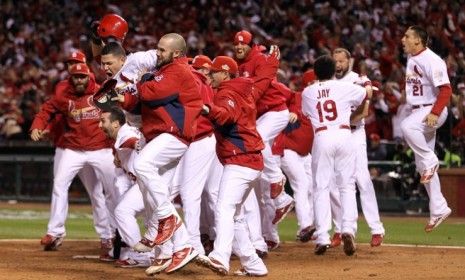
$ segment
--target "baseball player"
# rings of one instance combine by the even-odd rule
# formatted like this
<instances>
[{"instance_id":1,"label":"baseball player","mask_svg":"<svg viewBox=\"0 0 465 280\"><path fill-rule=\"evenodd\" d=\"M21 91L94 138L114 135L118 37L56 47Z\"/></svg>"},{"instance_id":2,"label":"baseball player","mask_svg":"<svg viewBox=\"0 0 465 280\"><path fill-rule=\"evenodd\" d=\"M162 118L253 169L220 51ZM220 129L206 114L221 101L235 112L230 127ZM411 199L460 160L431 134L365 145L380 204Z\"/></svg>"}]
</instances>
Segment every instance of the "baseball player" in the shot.
<instances>
[{"instance_id":1,"label":"baseball player","mask_svg":"<svg viewBox=\"0 0 465 280\"><path fill-rule=\"evenodd\" d=\"M425 228L425 232L430 232L450 215L451 211L442 193L439 178L437 172L439 162L437 157L434 153L436 130L443 125L447 117L447 105L452 93L445 63L442 59L427 47L428 34L422 27L412 26L407 29L402 39L403 49L409 55L406 68L406 78L405 82L406 100L412 109L411 114L402 121L401 127L405 140L414 152L415 156L416 169L421 175L420 183L424 184L430 199L429 205L430 219Z\"/></svg>"},{"instance_id":2,"label":"baseball player","mask_svg":"<svg viewBox=\"0 0 465 280\"><path fill-rule=\"evenodd\" d=\"M356 157L356 168L355 181L360 193L360 199L364 216L370 228L372 237L370 242L371 246L380 246L383 240L385 231L383 225L380 220L379 212L374 188L368 168L366 136L364 125L364 118L368 113L369 100L366 100L363 107L362 105L358 111L353 112L351 120L352 134L351 140L353 148L357 150ZM350 70L350 66L351 56L348 50L342 48L338 48L333 51L333 58L336 63L336 70L335 79L359 85L367 88L367 90L371 90L371 84L366 76L362 76ZM340 243L340 232L336 231L332 243L332 247L337 247ZM341 219L341 214L334 210L336 223L340 223ZM340 229L340 224L335 227Z\"/></svg>"},{"instance_id":3,"label":"baseball player","mask_svg":"<svg viewBox=\"0 0 465 280\"><path fill-rule=\"evenodd\" d=\"M272 222L276 215L276 213L283 218L293 207L293 200L283 199L284 203L276 210L274 199L278 197L284 191L285 178L280 169L280 160L272 155L271 147L274 139L286 126L289 118L289 112L286 105L286 99L276 79L276 74L279 63L279 50L276 46L272 46L270 50L270 55L263 53L264 47L256 45L252 46L252 35L249 31L242 30L235 34L234 42L235 56L239 66L239 72L240 76L252 79L257 90L254 96L257 108L257 129L265 144L265 148L262 152L264 156L265 167L262 174L262 179L256 191L261 213L262 219L263 234L266 234L271 241L277 244L279 243L278 235Z\"/></svg>"},{"instance_id":4,"label":"baseball player","mask_svg":"<svg viewBox=\"0 0 465 280\"><path fill-rule=\"evenodd\" d=\"M331 227L329 184L328 178L335 177L340 193L342 205L342 238L344 242L344 251L347 256L355 253L355 243L354 239L357 227L357 210L354 179L355 175L355 152L352 147L350 125L351 106L360 106L367 96L367 90L351 83L332 80L335 70L335 61L328 55L319 57L315 62L314 69L318 81L305 89L302 95L302 112L310 119L315 133L312 151L312 170L314 185L314 207L316 222L316 241L315 254L319 255L324 253L330 245L329 231Z\"/></svg>"},{"instance_id":5,"label":"baseball player","mask_svg":"<svg viewBox=\"0 0 465 280\"><path fill-rule=\"evenodd\" d=\"M61 164L54 171L54 181L50 219L48 226L47 235L42 238L41 242L45 250L58 247L65 235L64 223L67 215L68 205L68 189L74 177L84 166L91 166L96 173L98 178L102 183L105 191L107 204L111 215L116 205L116 199L113 186L114 176L113 156L108 142L104 134L98 127L98 122L100 115L100 110L93 106L92 96L99 87L90 76L90 70L86 64L81 63L72 65L69 71L70 77L66 83L60 83L56 88L54 96L42 106L41 110L36 116L31 127L31 139L35 141L42 139L44 129L56 113L64 116L65 124L68 129L62 136L63 150L60 159ZM111 236L101 242L101 260L109 260L108 251L111 246Z\"/></svg>"},{"instance_id":6,"label":"baseball player","mask_svg":"<svg viewBox=\"0 0 465 280\"><path fill-rule=\"evenodd\" d=\"M105 200L102 183L98 179L95 172L91 166L84 166L78 173L78 175L89 196L91 203L95 230L101 239L103 247L109 244L112 236L108 211ZM61 164L61 160L64 148L63 137L62 137L65 132L65 121L63 115L57 114L49 123L47 128L42 132L42 138L51 138L55 146L54 165L53 169L55 174L57 169ZM77 50L70 53L66 60L67 68L69 72L72 66L78 63L86 63L86 56L82 51ZM53 247L45 246L46 250L51 249L56 250L56 242ZM59 81L59 84L67 84L67 80ZM59 85L56 87L60 87L63 85ZM91 72L91 79L93 77ZM108 247L104 250L107 251Z\"/></svg>"},{"instance_id":7,"label":"baseball player","mask_svg":"<svg viewBox=\"0 0 465 280\"><path fill-rule=\"evenodd\" d=\"M213 104L204 105L203 113L207 115L217 127L215 133L217 140L216 151L220 160L224 166L220 187L215 218L215 222L217 233L213 250L208 257L198 258L211 269L221 275L228 275L230 257L233 249L240 259L242 269L235 272L236 275L259 276L265 276L268 272L266 267L261 258L259 258L250 240L243 214L243 204L260 175L264 165L261 151L264 145L256 129L256 110L253 97L253 80L241 77L236 78L238 70L237 64L231 57L219 56L214 59L211 67L212 75L212 86L219 89L215 95Z\"/></svg>"},{"instance_id":8,"label":"baseball player","mask_svg":"<svg viewBox=\"0 0 465 280\"><path fill-rule=\"evenodd\" d=\"M280 156L282 170L286 175L289 180L294 193L295 206L298 225L299 227L297 235L297 239L303 242L309 242L315 230L314 221L312 192L313 192L311 168L311 157L310 153L313 142L313 130L310 122L301 112L302 98L301 92L297 93L292 93L289 107L290 113L289 123L284 130L275 140L272 147L273 153ZM305 86L312 84L316 78L313 69L304 73L302 79Z\"/></svg>"},{"instance_id":9,"label":"baseball player","mask_svg":"<svg viewBox=\"0 0 465 280\"><path fill-rule=\"evenodd\" d=\"M200 116L198 120L196 134L194 140L189 146L182 158L178 167L179 187L186 227L190 238L190 243L200 255L206 255L200 237L200 224L201 202L202 194L206 185L208 177L220 176L217 174L211 174L210 171L216 155L215 150L216 141L213 132L213 127L210 121L205 116ZM203 72L209 71L209 64L207 59L202 65L198 65L200 57L194 57L192 72L200 89L200 92L203 102L207 104L211 103L213 99L213 91L206 76L199 71L195 70L196 66L201 66Z\"/></svg>"},{"instance_id":10,"label":"baseball player","mask_svg":"<svg viewBox=\"0 0 465 280\"><path fill-rule=\"evenodd\" d=\"M119 184L126 184L125 189L127 189L120 199L115 211L115 217L122 240L128 246L121 249L120 258L116 261L116 265L122 267L147 267L151 265L152 252L144 253L138 253L131 249L141 238L139 227L136 218L136 216L144 211L144 204L142 191L137 184L134 174L133 163L139 149L145 145L145 139L136 127L128 125L123 111L117 107L113 107L107 112L105 111L101 114L99 126L109 138L114 140L114 146L115 156L118 160L120 167L124 172L126 180L122 181L123 176L118 176Z\"/></svg>"},{"instance_id":11,"label":"baseball player","mask_svg":"<svg viewBox=\"0 0 465 280\"><path fill-rule=\"evenodd\" d=\"M197 256L198 252L189 244L187 231L173 204L169 198L170 192L169 186L163 177L172 177L173 173L167 171L174 170L181 158L196 135L197 121L203 103L200 93L200 89L185 56L186 52L186 43L183 37L175 33L170 33L163 36L158 43L157 54L157 73L144 75L141 82L137 84L138 96L126 93L121 100L123 108L131 112L140 101L141 105L142 124L141 129L147 142L138 155L134 163L135 175L148 191L154 202L154 216L157 221L158 227L156 235L153 239L150 233L154 231L153 226L149 228L145 236L140 242L142 246L151 247L162 244L172 239L175 247L170 272L181 268Z\"/></svg>"}]
</instances>

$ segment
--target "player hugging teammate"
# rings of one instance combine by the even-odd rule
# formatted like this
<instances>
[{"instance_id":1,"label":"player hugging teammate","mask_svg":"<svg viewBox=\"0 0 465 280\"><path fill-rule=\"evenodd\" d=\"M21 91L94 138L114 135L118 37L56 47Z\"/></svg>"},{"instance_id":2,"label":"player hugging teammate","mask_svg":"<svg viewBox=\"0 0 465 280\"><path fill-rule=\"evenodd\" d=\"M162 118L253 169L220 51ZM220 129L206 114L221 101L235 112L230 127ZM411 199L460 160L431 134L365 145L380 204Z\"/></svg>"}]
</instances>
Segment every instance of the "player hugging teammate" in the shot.
<instances>
[{"instance_id":1,"label":"player hugging teammate","mask_svg":"<svg viewBox=\"0 0 465 280\"><path fill-rule=\"evenodd\" d=\"M218 56L212 60L200 54L189 63L186 42L180 34L169 33L162 36L153 50L129 53L123 47L128 28L127 22L119 15L109 14L92 25L92 51L108 78L100 87L90 71L82 52L73 52L69 58L69 77L56 86L55 95L42 106L31 127L31 137L35 142L53 134L56 145L51 213L47 231L41 242L45 250L55 250L63 243L68 203L67 193L72 180L78 173L89 194L93 207L95 228L101 239L100 260L114 262L121 267L147 267L146 274L173 273L194 260L222 275L229 274L229 260L232 253L239 256L242 268L233 273L240 276L265 276L269 272L262 259L281 244L276 226L295 206L299 225L297 239L303 242L316 241L315 254L320 255L343 242L343 251L350 256L356 252L355 239L358 215L355 194L357 186L361 195L362 209L372 233L371 247L380 246L385 234L379 215L374 191L368 171L364 122L372 89L369 79L350 71L350 51L338 47L331 56L321 56L315 62L313 71L305 72L302 93L296 93L276 79L281 56L278 47L257 45L251 33L245 30L237 32L233 41L235 57ZM406 84L407 100L413 112L403 121L402 127L407 143L414 149L417 168L430 196L431 218L424 230L429 233L452 212L441 193L437 172L438 160L433 151L435 130L444 123L450 87L444 62L426 47L427 35L422 28L414 26L407 30L402 42L408 55ZM173 198L181 197L184 221L174 207ZM294 199L284 191L285 172L294 191ZM146 232L140 233L136 218L143 215ZM331 240L329 233L333 219L336 232Z\"/></svg>"}]
</instances>

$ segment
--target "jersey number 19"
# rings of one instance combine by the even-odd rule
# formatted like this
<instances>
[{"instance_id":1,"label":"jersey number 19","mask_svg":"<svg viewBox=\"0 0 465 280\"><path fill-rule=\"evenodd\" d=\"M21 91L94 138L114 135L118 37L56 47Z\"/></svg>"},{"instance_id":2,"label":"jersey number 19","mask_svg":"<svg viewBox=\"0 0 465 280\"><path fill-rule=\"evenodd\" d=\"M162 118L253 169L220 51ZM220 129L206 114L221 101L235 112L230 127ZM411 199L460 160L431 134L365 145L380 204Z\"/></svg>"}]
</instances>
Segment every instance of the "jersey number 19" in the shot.
<instances>
[{"instance_id":1,"label":"jersey number 19","mask_svg":"<svg viewBox=\"0 0 465 280\"><path fill-rule=\"evenodd\" d=\"M319 120L322 124L325 118L327 121L333 121L337 118L338 114L337 111L336 104L333 100L329 99L322 102L318 102L316 107L318 111L319 119Z\"/></svg>"}]
</instances>

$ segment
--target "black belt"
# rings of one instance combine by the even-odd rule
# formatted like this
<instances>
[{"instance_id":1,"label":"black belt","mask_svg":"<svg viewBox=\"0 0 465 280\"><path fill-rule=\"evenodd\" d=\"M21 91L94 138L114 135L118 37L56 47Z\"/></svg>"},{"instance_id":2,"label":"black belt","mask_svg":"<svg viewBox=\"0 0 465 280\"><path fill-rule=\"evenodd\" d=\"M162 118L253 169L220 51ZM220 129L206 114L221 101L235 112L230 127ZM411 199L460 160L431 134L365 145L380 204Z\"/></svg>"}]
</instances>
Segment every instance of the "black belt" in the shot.
<instances>
[{"instance_id":1,"label":"black belt","mask_svg":"<svg viewBox=\"0 0 465 280\"><path fill-rule=\"evenodd\" d=\"M433 105L431 102L430 104L426 104L412 105L412 109L418 109L422 107L432 106Z\"/></svg>"}]
</instances>

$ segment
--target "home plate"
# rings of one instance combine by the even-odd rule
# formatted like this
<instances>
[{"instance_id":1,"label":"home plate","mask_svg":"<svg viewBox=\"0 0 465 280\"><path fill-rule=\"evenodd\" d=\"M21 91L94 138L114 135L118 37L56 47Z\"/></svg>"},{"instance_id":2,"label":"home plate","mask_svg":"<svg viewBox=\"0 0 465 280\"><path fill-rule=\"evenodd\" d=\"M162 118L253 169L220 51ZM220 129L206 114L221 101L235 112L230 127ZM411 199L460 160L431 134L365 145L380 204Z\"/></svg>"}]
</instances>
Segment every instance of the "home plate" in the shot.
<instances>
[{"instance_id":1,"label":"home plate","mask_svg":"<svg viewBox=\"0 0 465 280\"><path fill-rule=\"evenodd\" d=\"M76 259L97 259L100 257L97 255L75 255L71 258Z\"/></svg>"}]
</instances>

